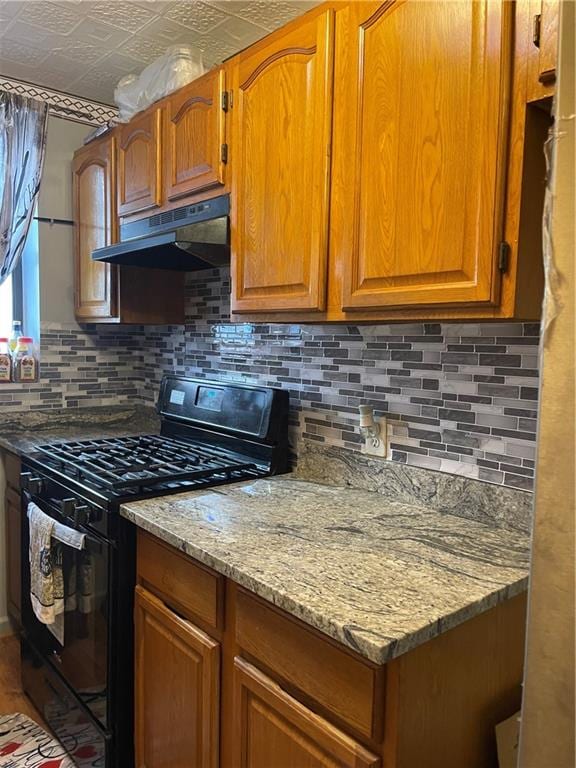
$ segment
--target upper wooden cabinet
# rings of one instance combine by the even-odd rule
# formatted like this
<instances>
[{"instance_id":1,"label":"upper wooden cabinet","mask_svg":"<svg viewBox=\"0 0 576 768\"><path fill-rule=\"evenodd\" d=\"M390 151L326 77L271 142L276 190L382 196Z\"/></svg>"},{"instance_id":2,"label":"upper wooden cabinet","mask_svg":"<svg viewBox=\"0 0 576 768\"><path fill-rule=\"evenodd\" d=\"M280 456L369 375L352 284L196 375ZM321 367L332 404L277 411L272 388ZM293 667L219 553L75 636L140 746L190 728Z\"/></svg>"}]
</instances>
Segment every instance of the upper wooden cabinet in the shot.
<instances>
[{"instance_id":1,"label":"upper wooden cabinet","mask_svg":"<svg viewBox=\"0 0 576 768\"><path fill-rule=\"evenodd\" d=\"M528 44L529 48L529 62L527 86L527 96L529 101L538 100L553 95L556 78L556 68L558 40L559 0L530 0L529 5L530 40Z\"/></svg>"},{"instance_id":2,"label":"upper wooden cabinet","mask_svg":"<svg viewBox=\"0 0 576 768\"><path fill-rule=\"evenodd\" d=\"M420 3L410 2L353 2L337 15L334 120L334 168L331 217L332 225L331 258L341 263L341 301L343 310L493 303L499 299L498 250L502 236L506 147L511 62L512 6L489 1Z\"/></svg>"},{"instance_id":3,"label":"upper wooden cabinet","mask_svg":"<svg viewBox=\"0 0 576 768\"><path fill-rule=\"evenodd\" d=\"M107 138L87 145L76 152L73 162L73 203L75 214L75 314L78 319L104 319L117 317L117 268L108 264L92 261L91 256L93 250L112 244L117 238L116 224L114 155L115 145L114 138Z\"/></svg>"},{"instance_id":4,"label":"upper wooden cabinet","mask_svg":"<svg viewBox=\"0 0 576 768\"><path fill-rule=\"evenodd\" d=\"M164 133L165 197L171 201L211 189L217 194L217 188L224 185L227 148L225 136L225 115L228 107L224 68L211 71L168 97L164 106L165 129Z\"/></svg>"},{"instance_id":5,"label":"upper wooden cabinet","mask_svg":"<svg viewBox=\"0 0 576 768\"><path fill-rule=\"evenodd\" d=\"M81 148L75 154L72 166L73 176L73 200L75 227L75 315L80 322L174 324L184 322L184 274L179 272L131 267L118 267L91 259L93 250L109 245L117 241L117 230L115 172L115 137L108 135Z\"/></svg>"},{"instance_id":6,"label":"upper wooden cabinet","mask_svg":"<svg viewBox=\"0 0 576 768\"><path fill-rule=\"evenodd\" d=\"M118 186L118 215L123 216L149 210L160 206L162 202L162 162L161 143L162 113L161 108L155 107L136 116L128 123L119 127L117 132Z\"/></svg>"},{"instance_id":7,"label":"upper wooden cabinet","mask_svg":"<svg viewBox=\"0 0 576 768\"><path fill-rule=\"evenodd\" d=\"M307 15L296 23L250 48L236 59L233 67L234 95L231 162L233 170L233 191L231 232L233 259L233 311L321 310L325 307L328 233L329 177L332 101L334 13L331 9L320 14Z\"/></svg>"}]
</instances>

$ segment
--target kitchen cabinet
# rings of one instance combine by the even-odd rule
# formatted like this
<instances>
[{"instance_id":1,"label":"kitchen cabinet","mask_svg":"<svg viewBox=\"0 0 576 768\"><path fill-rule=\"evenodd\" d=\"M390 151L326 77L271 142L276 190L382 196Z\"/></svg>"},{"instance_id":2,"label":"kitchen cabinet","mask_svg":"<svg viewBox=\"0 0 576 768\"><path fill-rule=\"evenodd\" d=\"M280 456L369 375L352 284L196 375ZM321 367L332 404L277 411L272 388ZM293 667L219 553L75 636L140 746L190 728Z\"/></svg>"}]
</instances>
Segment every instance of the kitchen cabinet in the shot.
<instances>
[{"instance_id":1,"label":"kitchen cabinet","mask_svg":"<svg viewBox=\"0 0 576 768\"><path fill-rule=\"evenodd\" d=\"M401 2L325 3L229 62L234 74L232 224L232 312L243 320L372 322L413 319L539 318L544 285L540 246L539 219L526 223L527 210L542 210L544 189L541 171L542 134L524 154L525 114L512 104L517 94L525 105L526 48L520 30L515 37L515 13L525 13L521 4L491 2L423 3ZM330 155L330 168L311 165L321 150L307 135L302 121L306 94L298 91L298 76L287 69L297 46L300 50L300 72L306 55L329 62L333 43L333 98L328 73L325 85L326 101L316 96L316 114L332 111L332 138L324 143L323 156ZM309 238L307 234L325 222L322 196L312 198L320 188L329 198L329 239ZM326 23L327 45L299 42L301 35ZM291 144L291 126L298 126L300 144ZM289 170L292 157L302 172ZM283 116L284 105L292 105L290 117ZM300 145L308 147L303 159L298 154ZM316 81L309 77L308 95ZM286 59L286 73L278 63ZM275 105L263 109L267 99Z\"/></svg>"},{"instance_id":2,"label":"kitchen cabinet","mask_svg":"<svg viewBox=\"0 0 576 768\"><path fill-rule=\"evenodd\" d=\"M218 190L224 187L228 146L225 133L225 118L228 107L228 94L225 88L225 75L223 67L211 71L169 96L164 103L165 126L164 135L165 195L167 201L173 201L212 189L214 194L219 194Z\"/></svg>"},{"instance_id":3,"label":"kitchen cabinet","mask_svg":"<svg viewBox=\"0 0 576 768\"><path fill-rule=\"evenodd\" d=\"M141 587L137 587L135 605L136 647L135 655L136 677L135 701L136 711L136 768L160 768L167 765L201 768L217 768L219 749L219 693L220 645L188 621L167 608L164 603Z\"/></svg>"},{"instance_id":4,"label":"kitchen cabinet","mask_svg":"<svg viewBox=\"0 0 576 768\"><path fill-rule=\"evenodd\" d=\"M3 452L1 456L4 466L6 484L4 500L5 518L6 575L7 583L7 604L8 614L16 627L20 627L21 623L21 514L20 481L20 458L9 452Z\"/></svg>"},{"instance_id":5,"label":"kitchen cabinet","mask_svg":"<svg viewBox=\"0 0 576 768\"><path fill-rule=\"evenodd\" d=\"M300 310L317 311L325 308L328 235L328 218L334 39L334 12L329 9L317 14L307 14L288 27L249 48L232 62L234 96L231 159L233 172L231 234L233 284L232 307L234 312Z\"/></svg>"},{"instance_id":6,"label":"kitchen cabinet","mask_svg":"<svg viewBox=\"0 0 576 768\"><path fill-rule=\"evenodd\" d=\"M118 215L122 216L147 211L160 206L162 202L162 160L161 143L162 111L161 107L153 107L133 117L129 123L120 126L117 130L117 159Z\"/></svg>"},{"instance_id":7,"label":"kitchen cabinet","mask_svg":"<svg viewBox=\"0 0 576 768\"><path fill-rule=\"evenodd\" d=\"M527 93L528 101L539 100L554 94L558 40L559 0L530 0L529 8L531 31L529 46L529 59Z\"/></svg>"},{"instance_id":8,"label":"kitchen cabinet","mask_svg":"<svg viewBox=\"0 0 576 768\"><path fill-rule=\"evenodd\" d=\"M114 163L115 141L111 138L88 144L75 153L73 164L73 196L75 216L75 313L78 320L86 319L111 318L117 314L117 267L108 264L94 261L90 257L93 250L110 245L117 240L117 230L114 186L115 182Z\"/></svg>"},{"instance_id":9,"label":"kitchen cabinet","mask_svg":"<svg viewBox=\"0 0 576 768\"><path fill-rule=\"evenodd\" d=\"M137 768L156 768L170 764L185 768L228 766L235 768L348 768L484 768L497 765L493 726L518 710L522 675L526 598L521 594L382 665L374 663L139 528L137 536L136 639L136 690L135 723Z\"/></svg>"},{"instance_id":10,"label":"kitchen cabinet","mask_svg":"<svg viewBox=\"0 0 576 768\"><path fill-rule=\"evenodd\" d=\"M331 768L336 765L342 768L375 768L380 765L380 758L369 751L297 701L261 672L240 658L236 658L234 664L234 676L236 712L234 748L235 752L234 767L239 768L269 768L273 766L289 766L295 768Z\"/></svg>"},{"instance_id":11,"label":"kitchen cabinet","mask_svg":"<svg viewBox=\"0 0 576 768\"><path fill-rule=\"evenodd\" d=\"M409 2L350 3L337 17L335 87L331 257L341 263L341 301L343 310L435 305L496 304L499 298L498 256L502 235L512 24L512 4L490 2L422 3Z\"/></svg>"},{"instance_id":12,"label":"kitchen cabinet","mask_svg":"<svg viewBox=\"0 0 576 768\"><path fill-rule=\"evenodd\" d=\"M116 242L119 236L116 211L115 160L116 136L108 135L81 148L75 153L72 166L75 231L74 239L75 247L75 315L80 322L175 324L184 321L184 277L182 273L131 267L121 267L91 260L92 251Z\"/></svg>"}]
</instances>

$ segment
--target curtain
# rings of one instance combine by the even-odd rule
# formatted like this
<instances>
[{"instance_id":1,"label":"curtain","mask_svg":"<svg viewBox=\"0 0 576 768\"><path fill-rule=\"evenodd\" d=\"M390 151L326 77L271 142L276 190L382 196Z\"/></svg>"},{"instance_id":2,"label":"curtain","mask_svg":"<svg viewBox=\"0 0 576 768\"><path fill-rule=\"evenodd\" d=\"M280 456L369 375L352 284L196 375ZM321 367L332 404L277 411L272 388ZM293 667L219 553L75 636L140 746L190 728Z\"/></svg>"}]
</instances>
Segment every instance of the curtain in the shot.
<instances>
[{"instance_id":1,"label":"curtain","mask_svg":"<svg viewBox=\"0 0 576 768\"><path fill-rule=\"evenodd\" d=\"M48 105L30 98L0 90L0 286L16 267L21 256L38 197L45 151Z\"/></svg>"}]
</instances>

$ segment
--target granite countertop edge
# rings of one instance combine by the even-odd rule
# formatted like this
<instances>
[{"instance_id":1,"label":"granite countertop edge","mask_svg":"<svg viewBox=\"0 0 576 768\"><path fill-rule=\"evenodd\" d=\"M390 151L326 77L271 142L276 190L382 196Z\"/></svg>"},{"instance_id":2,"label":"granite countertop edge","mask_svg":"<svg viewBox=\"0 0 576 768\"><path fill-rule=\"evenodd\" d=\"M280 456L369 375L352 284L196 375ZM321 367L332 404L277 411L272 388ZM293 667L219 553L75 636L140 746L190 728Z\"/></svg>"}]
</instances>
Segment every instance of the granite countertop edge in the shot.
<instances>
[{"instance_id":1,"label":"granite countertop edge","mask_svg":"<svg viewBox=\"0 0 576 768\"><path fill-rule=\"evenodd\" d=\"M456 609L439 616L433 621L422 622L417 628L408 630L391 639L367 637L360 626L358 631L331 618L328 613L321 613L304 605L291 595L266 582L265 578L257 578L222 556L211 553L208 549L193 543L189 537L174 532L170 527L150 519L147 513L138 511L138 502L121 505L121 515L127 520L262 598L375 664L382 665L472 618L526 591L528 583L528 575L513 580Z\"/></svg>"}]
</instances>

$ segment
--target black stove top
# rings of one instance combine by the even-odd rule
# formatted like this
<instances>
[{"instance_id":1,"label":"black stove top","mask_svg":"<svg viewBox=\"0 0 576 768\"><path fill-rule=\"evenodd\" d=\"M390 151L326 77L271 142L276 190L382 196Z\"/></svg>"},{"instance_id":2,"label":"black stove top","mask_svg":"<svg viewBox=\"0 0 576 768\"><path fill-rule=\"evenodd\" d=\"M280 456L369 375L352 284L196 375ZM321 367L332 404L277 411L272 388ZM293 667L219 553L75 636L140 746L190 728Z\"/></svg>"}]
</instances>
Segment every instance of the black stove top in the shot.
<instances>
[{"instance_id":1,"label":"black stove top","mask_svg":"<svg viewBox=\"0 0 576 768\"><path fill-rule=\"evenodd\" d=\"M41 494L42 480L33 474L38 471L72 490L111 508L125 499L143 498L255 478L288 471L287 423L288 419L288 394L282 390L241 384L165 376L162 382L157 407L162 422L159 435L128 436L61 442L43 445L24 459L23 488L33 494Z\"/></svg>"},{"instance_id":2,"label":"black stove top","mask_svg":"<svg viewBox=\"0 0 576 768\"><path fill-rule=\"evenodd\" d=\"M215 483L254 478L267 474L267 468L223 448L197 444L160 435L137 436L65 442L40 447L35 458L46 461L46 466L59 472L76 481L93 488L115 492L123 496L132 492L141 494L156 487L162 489L179 484L183 489L204 479Z\"/></svg>"}]
</instances>

